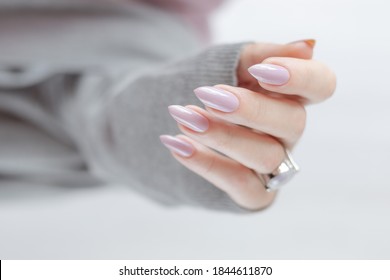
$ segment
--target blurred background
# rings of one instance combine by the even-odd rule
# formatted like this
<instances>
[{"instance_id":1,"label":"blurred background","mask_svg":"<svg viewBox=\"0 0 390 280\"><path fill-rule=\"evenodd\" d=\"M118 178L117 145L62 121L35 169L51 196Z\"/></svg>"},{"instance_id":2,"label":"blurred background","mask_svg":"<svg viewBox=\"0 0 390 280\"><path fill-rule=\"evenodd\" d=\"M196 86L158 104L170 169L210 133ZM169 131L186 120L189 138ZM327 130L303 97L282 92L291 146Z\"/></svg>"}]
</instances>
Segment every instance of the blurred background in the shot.
<instances>
[{"instance_id":1,"label":"blurred background","mask_svg":"<svg viewBox=\"0 0 390 280\"><path fill-rule=\"evenodd\" d=\"M390 135L390 92L389 88L390 62L389 2L384 0L361 1L277 0L269 1L242 0L227 2L211 19L213 43L225 43L241 41L264 41L282 43L309 38L317 39L314 58L326 62L338 75L338 86L334 97L323 104L309 107L307 128L304 137L294 153L302 171L279 195L274 205L264 212L247 215L238 215L186 208L167 209L145 200L123 186L106 186L76 189L65 189L25 184L7 184L0 189L0 258L17 259L42 258L87 259L215 259L373 259L390 258L390 181L389 177Z\"/></svg>"}]
</instances>

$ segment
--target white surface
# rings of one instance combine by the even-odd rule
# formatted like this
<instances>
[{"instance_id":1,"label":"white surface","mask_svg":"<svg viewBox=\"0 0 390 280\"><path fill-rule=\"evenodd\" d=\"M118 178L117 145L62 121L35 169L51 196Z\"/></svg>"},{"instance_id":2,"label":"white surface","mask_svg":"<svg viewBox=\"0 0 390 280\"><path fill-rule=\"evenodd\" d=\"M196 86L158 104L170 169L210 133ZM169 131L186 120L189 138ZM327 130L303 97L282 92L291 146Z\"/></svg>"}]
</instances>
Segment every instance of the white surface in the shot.
<instances>
[{"instance_id":1,"label":"white surface","mask_svg":"<svg viewBox=\"0 0 390 280\"><path fill-rule=\"evenodd\" d=\"M119 258L136 259L167 258L231 258L240 259L263 258L281 259L354 258L390 258L390 193L389 170L390 114L389 69L390 61L389 2L384 0L360 1L310 1L306 0L282 1L239 0L226 5L213 19L213 28L217 43L249 40L287 42L305 38L316 38L318 43L315 50L315 59L325 61L338 75L338 89L333 99L323 104L310 107L308 124L304 138L295 151L295 157L303 171L280 194L274 205L268 210L254 215L242 216L189 209L165 209L145 201L122 187L104 187L76 190L53 191L48 188L35 189L25 186L26 199L12 197L12 192L3 187L0 193L5 199L0 199L0 258Z\"/></svg>"}]
</instances>

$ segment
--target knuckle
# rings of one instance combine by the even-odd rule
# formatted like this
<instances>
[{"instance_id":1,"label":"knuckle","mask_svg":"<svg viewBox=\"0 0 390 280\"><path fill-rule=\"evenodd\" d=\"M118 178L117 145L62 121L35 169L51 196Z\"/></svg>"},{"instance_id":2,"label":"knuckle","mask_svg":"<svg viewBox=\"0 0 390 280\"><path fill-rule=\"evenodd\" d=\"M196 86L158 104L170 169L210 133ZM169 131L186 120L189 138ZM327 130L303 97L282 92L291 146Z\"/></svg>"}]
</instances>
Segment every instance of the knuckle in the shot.
<instances>
[{"instance_id":1,"label":"knuckle","mask_svg":"<svg viewBox=\"0 0 390 280\"><path fill-rule=\"evenodd\" d=\"M257 191L256 193L252 193L246 204L246 208L253 211L258 211L263 210L271 206L275 200L276 193L272 192L273 193L263 192L259 192ZM259 187L258 184L257 187Z\"/></svg>"},{"instance_id":2,"label":"knuckle","mask_svg":"<svg viewBox=\"0 0 390 280\"><path fill-rule=\"evenodd\" d=\"M329 78L328 78L329 80L328 85L329 83L329 88L327 96L328 98L331 97L334 93L336 89L337 81L337 79L335 73L333 71L329 70Z\"/></svg>"},{"instance_id":3,"label":"knuckle","mask_svg":"<svg viewBox=\"0 0 390 280\"><path fill-rule=\"evenodd\" d=\"M251 176L253 176L254 175L249 172L248 172L246 167L241 167L241 170L238 170L237 175L236 173L233 179L234 180L233 185L236 186L236 189L241 192L245 191L248 187L250 184L251 180Z\"/></svg>"},{"instance_id":4,"label":"knuckle","mask_svg":"<svg viewBox=\"0 0 390 280\"><path fill-rule=\"evenodd\" d=\"M268 113L268 106L266 106L266 101L265 103L260 96L259 96L253 100L249 100L247 108L248 108L247 114L244 117L247 123L249 121L252 125L256 127L257 126L265 120Z\"/></svg>"},{"instance_id":5,"label":"knuckle","mask_svg":"<svg viewBox=\"0 0 390 280\"><path fill-rule=\"evenodd\" d=\"M226 125L226 127L225 127L218 132L218 135L215 135L217 136L212 138L216 139L216 147L223 150L227 149L231 146L231 142L232 142L234 137L233 126L231 125Z\"/></svg>"},{"instance_id":6,"label":"knuckle","mask_svg":"<svg viewBox=\"0 0 390 280\"><path fill-rule=\"evenodd\" d=\"M306 63L305 62L302 66L301 70L300 68L301 73L298 75L295 76L298 77L298 84L295 86L298 88L303 89L307 89L311 87L313 72L313 70L310 64Z\"/></svg>"},{"instance_id":7,"label":"knuckle","mask_svg":"<svg viewBox=\"0 0 390 280\"><path fill-rule=\"evenodd\" d=\"M217 157L214 153L209 159L208 163L205 165L204 170L204 175L207 176L207 174L213 174L214 172L215 167L217 162Z\"/></svg>"},{"instance_id":8,"label":"knuckle","mask_svg":"<svg viewBox=\"0 0 390 280\"><path fill-rule=\"evenodd\" d=\"M302 135L305 129L307 120L307 112L305 108L302 104L297 102L296 104L296 108L291 116L294 127L293 131L293 135L292 135L294 139L299 139Z\"/></svg>"},{"instance_id":9,"label":"knuckle","mask_svg":"<svg viewBox=\"0 0 390 280\"><path fill-rule=\"evenodd\" d=\"M271 193L273 194L270 194L265 197L264 196L263 202L261 206L261 209L264 210L266 208L270 207L273 203L275 200L275 195L276 197L275 193Z\"/></svg>"},{"instance_id":10,"label":"knuckle","mask_svg":"<svg viewBox=\"0 0 390 280\"><path fill-rule=\"evenodd\" d=\"M262 173L270 173L274 171L280 164L283 160L285 156L284 148L280 145L274 145L274 147L269 149L266 154L263 155L262 168Z\"/></svg>"},{"instance_id":11,"label":"knuckle","mask_svg":"<svg viewBox=\"0 0 390 280\"><path fill-rule=\"evenodd\" d=\"M324 64L322 64L322 68L321 68L323 75L323 80L322 78L323 83L321 89L322 93L321 98L321 100L325 100L329 98L334 94L336 87L337 82L336 81L336 76L334 72L327 66Z\"/></svg>"}]
</instances>

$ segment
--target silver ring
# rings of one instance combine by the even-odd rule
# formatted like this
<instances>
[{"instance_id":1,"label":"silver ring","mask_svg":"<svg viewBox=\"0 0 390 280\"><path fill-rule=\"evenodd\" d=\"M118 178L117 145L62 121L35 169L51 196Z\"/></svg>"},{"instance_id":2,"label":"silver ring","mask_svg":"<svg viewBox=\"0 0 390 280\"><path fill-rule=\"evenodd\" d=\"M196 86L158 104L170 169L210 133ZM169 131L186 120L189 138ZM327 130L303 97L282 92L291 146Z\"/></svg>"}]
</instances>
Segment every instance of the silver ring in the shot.
<instances>
[{"instance_id":1,"label":"silver ring","mask_svg":"<svg viewBox=\"0 0 390 280\"><path fill-rule=\"evenodd\" d=\"M274 191L278 189L292 179L297 172L298 174L299 168L299 167L294 161L292 158L291 153L287 150L285 150L286 157L283 161L272 173L268 174L263 174L262 176L265 181L265 188L269 191Z\"/></svg>"}]
</instances>

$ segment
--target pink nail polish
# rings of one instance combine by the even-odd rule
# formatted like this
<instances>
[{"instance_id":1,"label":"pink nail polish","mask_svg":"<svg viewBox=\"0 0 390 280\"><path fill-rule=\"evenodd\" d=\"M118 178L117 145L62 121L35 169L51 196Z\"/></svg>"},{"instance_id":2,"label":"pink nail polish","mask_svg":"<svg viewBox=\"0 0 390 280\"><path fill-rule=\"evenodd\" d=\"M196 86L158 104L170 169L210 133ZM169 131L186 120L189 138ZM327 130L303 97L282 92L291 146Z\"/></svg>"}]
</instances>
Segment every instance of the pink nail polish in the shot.
<instances>
[{"instance_id":1,"label":"pink nail polish","mask_svg":"<svg viewBox=\"0 0 390 280\"><path fill-rule=\"evenodd\" d=\"M177 137L172 136L168 135L160 135L160 140L168 149L177 154L184 157L189 157L194 153L195 149L192 144L189 143Z\"/></svg>"},{"instance_id":2,"label":"pink nail polish","mask_svg":"<svg viewBox=\"0 0 390 280\"><path fill-rule=\"evenodd\" d=\"M252 66L248 69L248 70L251 75L256 78L259 82L266 83L272 85L282 85L286 83L289 79L290 75L287 69L281 66L272 64L257 64Z\"/></svg>"},{"instance_id":3,"label":"pink nail polish","mask_svg":"<svg viewBox=\"0 0 390 280\"><path fill-rule=\"evenodd\" d=\"M197 132L203 132L207 130L209 126L209 122L208 122L207 118L196 112L195 111L185 107L177 105L172 105L168 107L168 108L171 115L177 122Z\"/></svg>"},{"instance_id":4,"label":"pink nail polish","mask_svg":"<svg viewBox=\"0 0 390 280\"><path fill-rule=\"evenodd\" d=\"M222 89L214 87L207 86L203 87L200 87L194 90L195 94L200 100L203 103L207 106L224 112L232 112L237 109L239 105L239 101L237 97L232 93Z\"/></svg>"}]
</instances>

